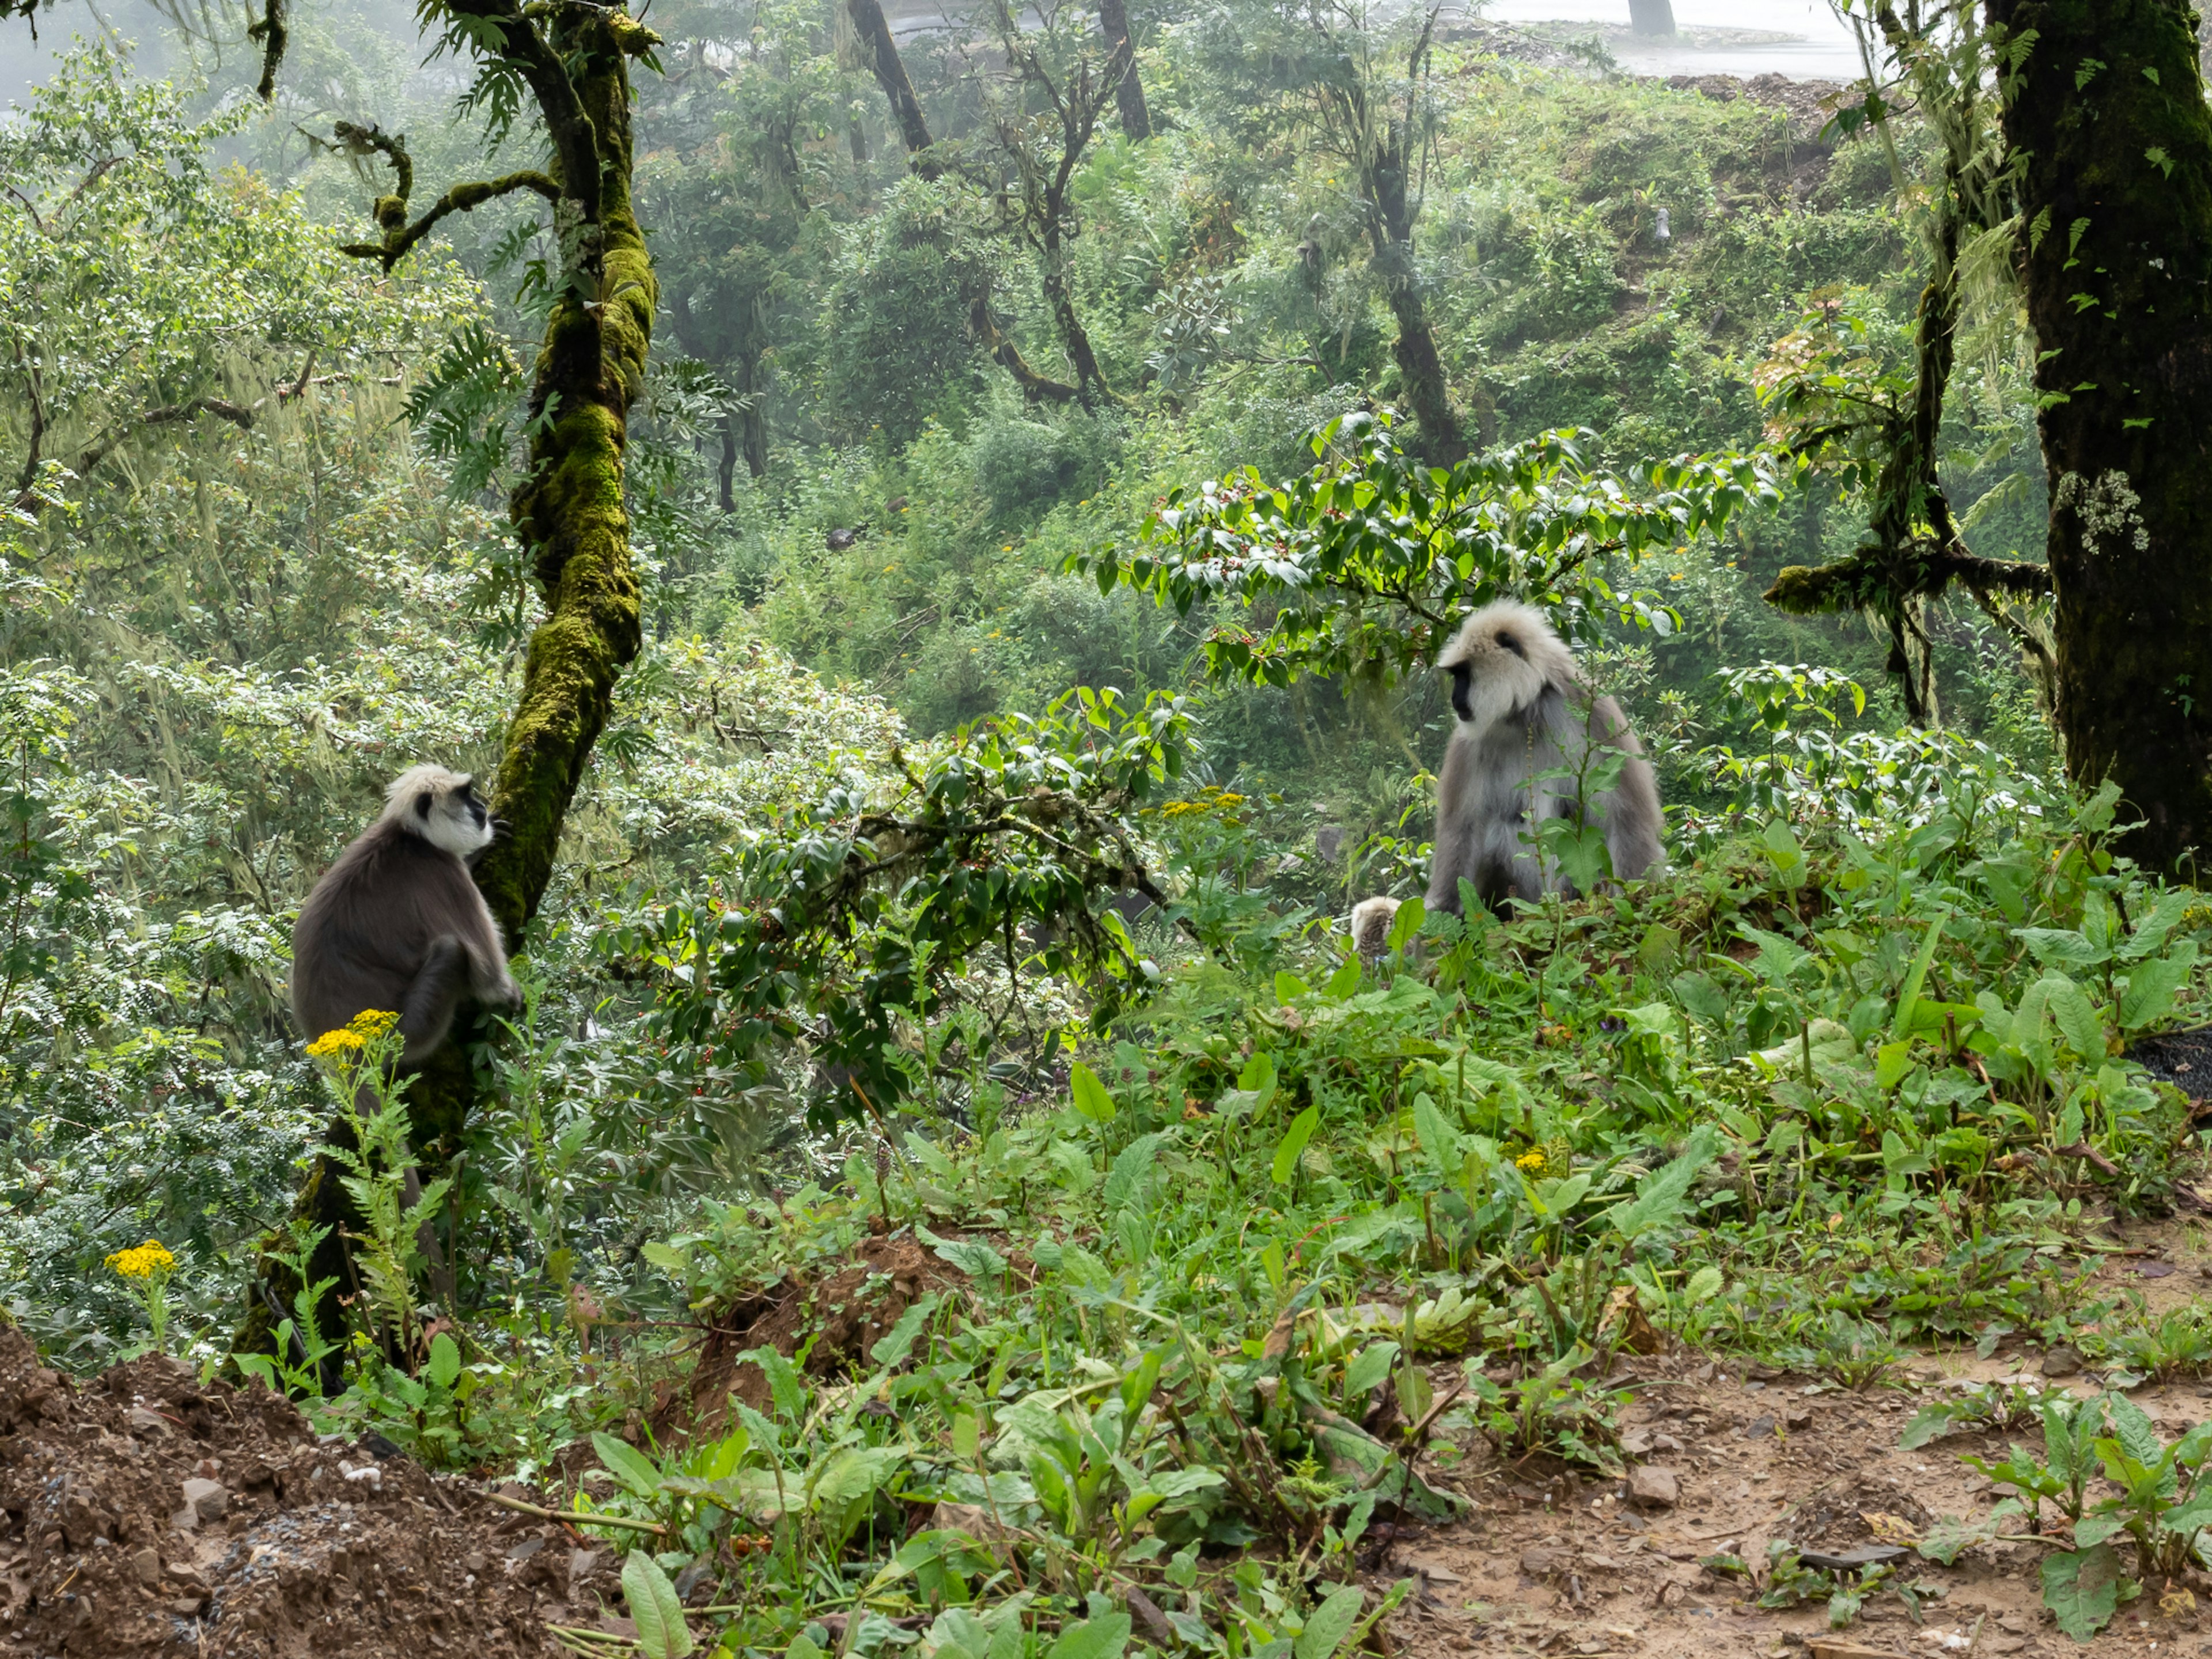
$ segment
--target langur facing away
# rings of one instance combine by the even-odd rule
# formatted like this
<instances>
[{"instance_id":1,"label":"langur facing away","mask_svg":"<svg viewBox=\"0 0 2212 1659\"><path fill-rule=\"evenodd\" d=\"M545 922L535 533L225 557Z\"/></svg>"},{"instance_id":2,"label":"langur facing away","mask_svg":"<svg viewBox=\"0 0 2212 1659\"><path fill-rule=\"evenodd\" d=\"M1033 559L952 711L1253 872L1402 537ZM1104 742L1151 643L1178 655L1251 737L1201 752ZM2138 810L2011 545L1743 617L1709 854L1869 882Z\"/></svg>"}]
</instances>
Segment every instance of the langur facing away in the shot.
<instances>
[{"instance_id":1,"label":"langur facing away","mask_svg":"<svg viewBox=\"0 0 2212 1659\"><path fill-rule=\"evenodd\" d=\"M1653 773L1615 700L1593 695L1580 683L1572 653L1539 611L1525 605L1499 600L1472 614L1443 653L1438 665L1450 673L1456 722L1442 769L1428 908L1461 914L1460 881L1470 882L1486 904L1501 909L1511 897L1534 902L1547 891L1575 895L1575 884L1538 842L1539 826L1565 817L1601 827L1615 880L1638 880L1660 866L1662 811ZM1598 787L1617 757L1618 772L1607 787Z\"/></svg>"}]
</instances>

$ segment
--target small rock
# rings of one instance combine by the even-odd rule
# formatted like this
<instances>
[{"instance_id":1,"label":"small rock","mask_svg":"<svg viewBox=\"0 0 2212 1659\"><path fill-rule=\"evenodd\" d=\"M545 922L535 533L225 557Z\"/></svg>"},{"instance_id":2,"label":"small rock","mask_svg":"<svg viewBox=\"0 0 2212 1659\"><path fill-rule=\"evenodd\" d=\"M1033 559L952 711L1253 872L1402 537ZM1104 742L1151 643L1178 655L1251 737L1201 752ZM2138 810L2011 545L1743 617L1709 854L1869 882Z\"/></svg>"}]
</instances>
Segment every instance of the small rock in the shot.
<instances>
[{"instance_id":1,"label":"small rock","mask_svg":"<svg viewBox=\"0 0 2212 1659\"><path fill-rule=\"evenodd\" d=\"M380 1491L383 1475L382 1468L373 1462L358 1468L353 1468L341 1464L340 1472L346 1482L366 1486L371 1491Z\"/></svg>"},{"instance_id":2,"label":"small rock","mask_svg":"<svg viewBox=\"0 0 2212 1659\"><path fill-rule=\"evenodd\" d=\"M2069 1346L2059 1345L2051 1347L2045 1352L2039 1365L2043 1377L2053 1379L2078 1376L2082 1369L2081 1359L2077 1352Z\"/></svg>"},{"instance_id":3,"label":"small rock","mask_svg":"<svg viewBox=\"0 0 2212 1659\"><path fill-rule=\"evenodd\" d=\"M1544 1579L1565 1570L1570 1563L1570 1557L1565 1551L1537 1544L1522 1551L1519 1562L1520 1571L1531 1578Z\"/></svg>"},{"instance_id":4,"label":"small rock","mask_svg":"<svg viewBox=\"0 0 2212 1659\"><path fill-rule=\"evenodd\" d=\"M1764 1413L1750 1420L1746 1429L1747 1437L1756 1439L1772 1436L1778 1425L1775 1415Z\"/></svg>"},{"instance_id":5,"label":"small rock","mask_svg":"<svg viewBox=\"0 0 2212 1659\"><path fill-rule=\"evenodd\" d=\"M205 1598L198 1595L173 1599L165 1603L168 1611L179 1618L194 1618L199 1613L205 1603Z\"/></svg>"},{"instance_id":6,"label":"small rock","mask_svg":"<svg viewBox=\"0 0 2212 1659\"><path fill-rule=\"evenodd\" d=\"M151 1438L168 1437L172 1431L170 1423L157 1413L143 1407L133 1407L127 1413L128 1425L134 1435Z\"/></svg>"},{"instance_id":7,"label":"small rock","mask_svg":"<svg viewBox=\"0 0 2212 1659\"><path fill-rule=\"evenodd\" d=\"M486 1571L489 1565L489 1559L482 1552L472 1552L465 1558L464 1565L466 1571L470 1573L481 1576Z\"/></svg>"},{"instance_id":8,"label":"small rock","mask_svg":"<svg viewBox=\"0 0 2212 1659\"><path fill-rule=\"evenodd\" d=\"M1632 1501L1652 1507L1672 1509L1680 1502L1680 1487L1678 1476L1673 1469L1657 1465L1643 1465L1632 1469L1629 1477L1629 1494Z\"/></svg>"},{"instance_id":9,"label":"small rock","mask_svg":"<svg viewBox=\"0 0 2212 1659\"><path fill-rule=\"evenodd\" d=\"M507 1550L507 1560L518 1562L526 1560L544 1549L546 1540L543 1536L535 1536L522 1540Z\"/></svg>"},{"instance_id":10,"label":"small rock","mask_svg":"<svg viewBox=\"0 0 2212 1659\"><path fill-rule=\"evenodd\" d=\"M131 1569L141 1583L149 1585L157 1583L163 1574L158 1550L149 1546L137 1549L129 1558Z\"/></svg>"},{"instance_id":11,"label":"small rock","mask_svg":"<svg viewBox=\"0 0 2212 1659\"><path fill-rule=\"evenodd\" d=\"M184 1480L182 1486L184 1505L200 1521L219 1520L227 1512L228 1499L228 1491L217 1481L202 1476Z\"/></svg>"}]
</instances>

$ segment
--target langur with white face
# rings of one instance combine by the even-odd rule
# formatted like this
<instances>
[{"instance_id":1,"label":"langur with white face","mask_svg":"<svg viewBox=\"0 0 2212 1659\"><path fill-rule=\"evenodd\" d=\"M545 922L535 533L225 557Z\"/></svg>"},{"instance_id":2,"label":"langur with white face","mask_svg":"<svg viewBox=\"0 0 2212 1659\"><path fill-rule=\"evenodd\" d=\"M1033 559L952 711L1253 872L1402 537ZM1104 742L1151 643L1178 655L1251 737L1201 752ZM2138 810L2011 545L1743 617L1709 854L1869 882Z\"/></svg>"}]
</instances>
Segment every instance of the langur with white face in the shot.
<instances>
[{"instance_id":1,"label":"langur with white face","mask_svg":"<svg viewBox=\"0 0 2212 1659\"><path fill-rule=\"evenodd\" d=\"M1540 611L1523 604L1498 600L1472 614L1439 659L1439 667L1450 672L1455 723L1441 773L1428 908L1461 914L1460 882L1470 882L1485 904L1501 910L1510 898L1534 902L1547 891L1574 895L1575 885L1539 843L1538 828L1547 820L1570 817L1601 828L1616 881L1644 878L1662 864L1662 810L1654 775L1621 710L1612 697L1593 696L1579 679L1572 653ZM1620 757L1617 775L1599 788L1612 768L1607 750Z\"/></svg>"},{"instance_id":2,"label":"langur with white face","mask_svg":"<svg viewBox=\"0 0 2212 1659\"><path fill-rule=\"evenodd\" d=\"M443 1044L464 995L500 1009L519 1006L521 994L510 976L498 927L471 874L469 863L491 844L496 831L469 777L433 764L410 768L388 787L386 805L376 823L347 847L311 892L295 927L291 990L295 1018L310 1042L371 1010L396 1012L404 1047L397 1064L403 1072L415 1070Z\"/></svg>"}]
</instances>

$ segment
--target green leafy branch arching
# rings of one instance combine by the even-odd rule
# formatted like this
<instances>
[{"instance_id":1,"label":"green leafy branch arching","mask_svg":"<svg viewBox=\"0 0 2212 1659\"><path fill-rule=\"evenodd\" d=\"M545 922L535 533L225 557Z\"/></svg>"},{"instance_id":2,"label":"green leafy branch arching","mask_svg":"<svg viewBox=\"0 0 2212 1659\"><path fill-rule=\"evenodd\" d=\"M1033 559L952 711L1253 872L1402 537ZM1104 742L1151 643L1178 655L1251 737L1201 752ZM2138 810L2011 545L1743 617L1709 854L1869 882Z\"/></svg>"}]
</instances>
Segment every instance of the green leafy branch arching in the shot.
<instances>
[{"instance_id":1,"label":"green leafy branch arching","mask_svg":"<svg viewBox=\"0 0 2212 1659\"><path fill-rule=\"evenodd\" d=\"M1401 450L1389 415L1352 414L1328 423L1311 441L1320 462L1297 478L1271 486L1251 469L1171 493L1145 528L1146 550L1127 554L1110 548L1069 562L1093 574L1103 592L1120 582L1187 615L1202 601L1230 600L1267 619L1258 631L1236 623L1216 626L1205 643L1209 672L1218 678L1282 685L1310 674L1393 685L1435 657L1466 611L1498 597L1524 598L1555 613L1568 633L1589 635L1602 612L1664 633L1675 623L1654 592L1615 592L1606 566L1721 531L1743 508L1777 502L1786 471L1765 456L1685 457L1649 464L1627 477L1587 469L1579 446L1589 434L1560 431L1471 456L1449 469L1424 466Z\"/></svg>"},{"instance_id":2,"label":"green leafy branch arching","mask_svg":"<svg viewBox=\"0 0 2212 1659\"><path fill-rule=\"evenodd\" d=\"M1184 700L1156 693L1134 708L1110 688L1066 692L1039 717L1012 714L967 728L923 761L894 750L898 777L887 797L852 781L741 848L714 896L670 904L612 941L619 971L642 972L657 990L652 1025L681 1072L665 1080L684 1095L709 1082L723 1091L756 1082L777 1053L801 1045L816 1062L839 1069L848 1085L815 1109L817 1120L879 1110L927 1090L929 1056L908 1053L900 1030L938 1022L977 995L969 971L986 954L997 957L1006 979L966 1039L969 1063L978 1065L1024 1003L1023 974L1064 975L1085 989L1101 1028L1156 975L1105 896L1132 890L1164 908L1133 826L1135 810L1183 772L1191 733Z\"/></svg>"}]
</instances>

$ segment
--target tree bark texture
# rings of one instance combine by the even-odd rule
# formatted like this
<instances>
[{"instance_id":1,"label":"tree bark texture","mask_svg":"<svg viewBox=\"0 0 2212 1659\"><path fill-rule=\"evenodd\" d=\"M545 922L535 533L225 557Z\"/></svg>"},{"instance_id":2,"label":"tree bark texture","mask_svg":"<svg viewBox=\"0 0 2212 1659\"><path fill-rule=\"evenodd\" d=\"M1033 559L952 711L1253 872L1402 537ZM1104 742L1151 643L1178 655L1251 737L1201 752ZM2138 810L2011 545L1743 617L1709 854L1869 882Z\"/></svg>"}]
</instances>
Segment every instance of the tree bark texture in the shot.
<instances>
[{"instance_id":1,"label":"tree bark texture","mask_svg":"<svg viewBox=\"0 0 2212 1659\"><path fill-rule=\"evenodd\" d=\"M848 15L867 52L878 83L885 94L915 173L932 179L939 176L942 169L925 155L933 141L891 31L878 0L847 0Z\"/></svg>"},{"instance_id":2,"label":"tree bark texture","mask_svg":"<svg viewBox=\"0 0 2212 1659\"><path fill-rule=\"evenodd\" d=\"M2142 823L2124 849L2150 865L2172 866L2212 836L2212 709L2198 714L2212 693L2212 118L2205 102L2191 7L2183 0L1986 0L1987 20L2007 37L2000 47L2006 139L2021 158L2026 300L2039 343L2039 422L2051 501L2047 552L2056 597L2057 715L2072 778L2087 787L2112 778Z\"/></svg>"},{"instance_id":3,"label":"tree bark texture","mask_svg":"<svg viewBox=\"0 0 2212 1659\"><path fill-rule=\"evenodd\" d=\"M1134 55L1125 0L1099 0L1098 11L1101 32L1110 52L1127 41L1129 46L1127 65L1115 89L1120 121L1125 135L1133 141L1143 141L1152 136L1152 123Z\"/></svg>"},{"instance_id":4,"label":"tree bark texture","mask_svg":"<svg viewBox=\"0 0 2212 1659\"><path fill-rule=\"evenodd\" d=\"M1413 211L1407 196L1412 141L1406 124L1393 120L1367 166L1368 225L1373 252L1372 267L1382 283L1398 330L1392 352L1419 432L1419 447L1425 460L1448 465L1465 457L1468 449L1449 395L1448 378L1437 349L1419 283L1413 242Z\"/></svg>"},{"instance_id":5,"label":"tree bark texture","mask_svg":"<svg viewBox=\"0 0 2212 1659\"><path fill-rule=\"evenodd\" d=\"M520 945L552 875L566 811L609 713L615 679L641 647L641 592L631 556L623 489L628 410L641 388L658 291L630 195L633 156L627 57L657 40L620 10L563 7L544 39L532 84L553 134L561 192L555 210L566 287L548 322L534 370L530 474L509 502L515 532L534 556L534 575L548 614L530 638L517 708L508 726L490 804L501 830L473 874L511 949ZM458 1152L477 1092L465 1043L483 1033L481 1016L467 1008L447 1043L413 1079L406 1094L418 1164L427 1176L444 1170ZM316 1276L337 1278L341 1296L355 1288L344 1236L362 1224L329 1161L317 1159L298 1195L294 1219L330 1229L313 1260ZM259 1287L239 1346L270 1349L274 1322L289 1315L297 1282L264 1253ZM404 182L393 212L380 203L387 251L410 244ZM343 1334L335 1306L326 1311L326 1335Z\"/></svg>"},{"instance_id":6,"label":"tree bark texture","mask_svg":"<svg viewBox=\"0 0 2212 1659\"><path fill-rule=\"evenodd\" d=\"M1672 37L1678 32L1669 0L1630 0L1632 33L1640 37Z\"/></svg>"}]
</instances>

